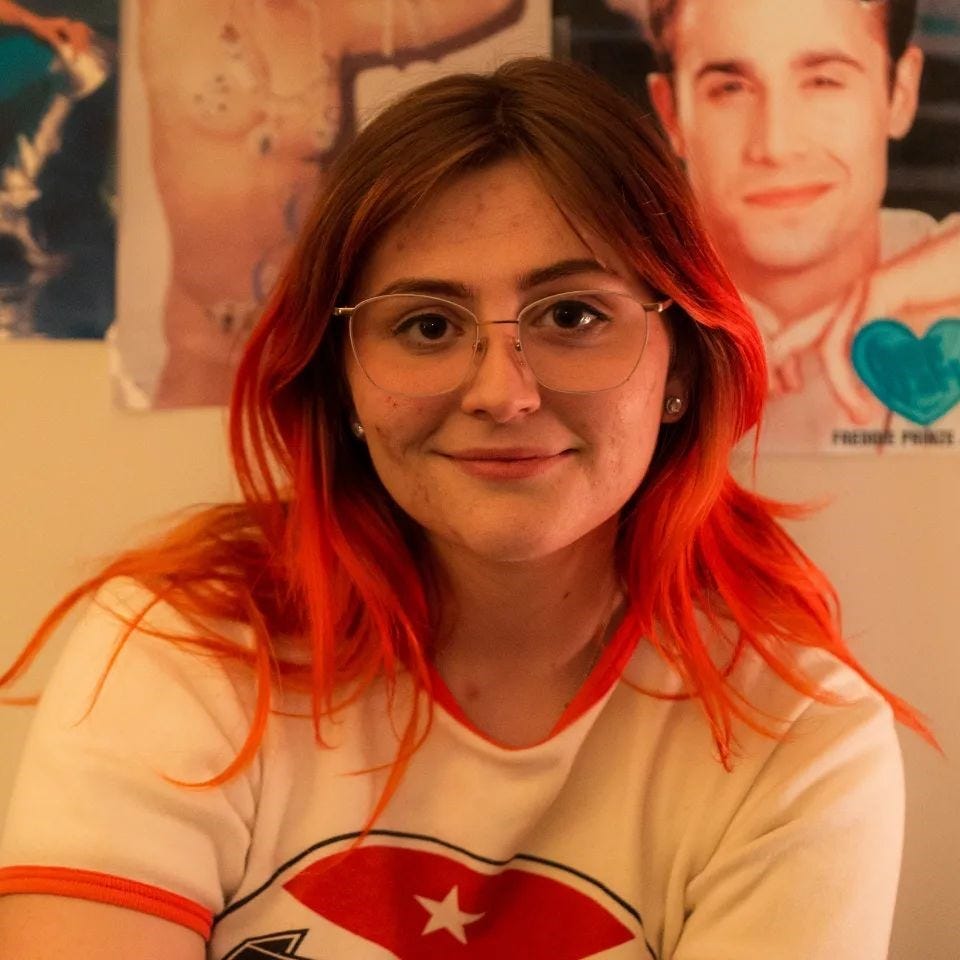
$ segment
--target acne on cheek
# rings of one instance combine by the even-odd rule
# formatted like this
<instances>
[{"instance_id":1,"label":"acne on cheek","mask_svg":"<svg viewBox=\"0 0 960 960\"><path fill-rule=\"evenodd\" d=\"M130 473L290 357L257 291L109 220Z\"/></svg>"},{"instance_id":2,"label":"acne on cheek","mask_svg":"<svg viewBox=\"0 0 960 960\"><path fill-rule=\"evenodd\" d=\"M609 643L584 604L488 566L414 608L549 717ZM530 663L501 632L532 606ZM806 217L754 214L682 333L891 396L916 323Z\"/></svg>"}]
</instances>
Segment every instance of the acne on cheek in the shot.
<instances>
[{"instance_id":1,"label":"acne on cheek","mask_svg":"<svg viewBox=\"0 0 960 960\"><path fill-rule=\"evenodd\" d=\"M415 417L423 416L426 412L425 407L413 400L388 394L382 397L382 403L386 408L389 416L406 413ZM384 424L373 422L370 427L384 443L389 439L396 436L396 431L391 423Z\"/></svg>"}]
</instances>

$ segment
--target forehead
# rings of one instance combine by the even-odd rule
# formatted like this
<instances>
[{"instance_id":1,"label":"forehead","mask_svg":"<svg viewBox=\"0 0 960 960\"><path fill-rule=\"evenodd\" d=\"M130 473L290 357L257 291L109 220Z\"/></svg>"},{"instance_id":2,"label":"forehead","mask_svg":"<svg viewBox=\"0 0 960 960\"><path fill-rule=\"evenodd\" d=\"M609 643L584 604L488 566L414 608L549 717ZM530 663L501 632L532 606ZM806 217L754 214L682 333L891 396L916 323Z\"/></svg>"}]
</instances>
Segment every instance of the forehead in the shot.
<instances>
[{"instance_id":1,"label":"forehead","mask_svg":"<svg viewBox=\"0 0 960 960\"><path fill-rule=\"evenodd\" d=\"M695 72L710 62L741 61L775 67L793 65L805 54L834 51L861 59L884 62L887 56L884 11L880 5L859 0L682 0L678 4L672 32L674 65L678 73Z\"/></svg>"},{"instance_id":2,"label":"forehead","mask_svg":"<svg viewBox=\"0 0 960 960\"><path fill-rule=\"evenodd\" d=\"M448 279L477 290L489 284L514 285L522 276L560 261L594 258L619 275L626 276L626 266L611 247L587 231L575 228L535 177L521 162L509 160L460 176L437 191L395 224L376 242L360 274L357 299L379 293L383 287L402 278Z\"/></svg>"}]
</instances>

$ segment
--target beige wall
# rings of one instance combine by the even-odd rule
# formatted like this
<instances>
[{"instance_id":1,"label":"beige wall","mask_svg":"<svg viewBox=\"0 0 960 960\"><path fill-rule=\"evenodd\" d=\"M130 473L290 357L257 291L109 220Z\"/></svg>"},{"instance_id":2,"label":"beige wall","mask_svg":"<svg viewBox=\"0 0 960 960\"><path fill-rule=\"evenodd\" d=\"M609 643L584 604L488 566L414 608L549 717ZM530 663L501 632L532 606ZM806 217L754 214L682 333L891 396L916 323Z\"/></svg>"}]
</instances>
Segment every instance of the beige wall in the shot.
<instances>
[{"instance_id":1,"label":"beige wall","mask_svg":"<svg viewBox=\"0 0 960 960\"><path fill-rule=\"evenodd\" d=\"M207 410L160 414L124 414L111 407L105 347L99 343L45 343L39 341L0 343L0 595L0 663L5 669L47 608L102 557L154 528L154 519L195 502L229 499L233 489L227 465L222 410ZM30 710L0 707L0 822L5 811L13 771ZM53 656L44 656L23 692L34 691L41 685Z\"/></svg>"},{"instance_id":2,"label":"beige wall","mask_svg":"<svg viewBox=\"0 0 960 960\"><path fill-rule=\"evenodd\" d=\"M904 871L892 953L894 960L956 960L960 912L956 874L960 856L960 770L955 760L960 750L960 645L957 641L957 562L960 522L955 504L960 459L945 456L873 458L857 459L779 459L761 468L760 489L787 499L834 499L820 515L795 527L795 535L835 581L845 602L847 629L857 651L875 673L929 714L950 759L944 760L908 732L902 737L908 774L908 823ZM222 412L213 410L143 414L120 413L111 407L106 375L107 359L103 344L16 342L0 344L0 561L0 662L9 662L43 612L95 560L152 528L154 518L191 503L228 498L233 490L226 464ZM0 821L29 711L0 707ZM26 687L40 686L51 657L46 657Z\"/></svg>"},{"instance_id":3,"label":"beige wall","mask_svg":"<svg viewBox=\"0 0 960 960\"><path fill-rule=\"evenodd\" d=\"M960 898L957 894L957 866L960 862L960 764L960 697L957 693L960 657L957 580L960 569L960 513L956 504L960 459L955 455L844 458L776 458L761 468L758 485L762 492L786 499L831 501L817 516L792 526L790 531L838 587L843 606L845 631L856 654L879 679L927 714L947 755L945 760L908 730L901 734L907 777L907 824L903 871L890 960L957 960L957 932L960 928Z\"/></svg>"}]
</instances>

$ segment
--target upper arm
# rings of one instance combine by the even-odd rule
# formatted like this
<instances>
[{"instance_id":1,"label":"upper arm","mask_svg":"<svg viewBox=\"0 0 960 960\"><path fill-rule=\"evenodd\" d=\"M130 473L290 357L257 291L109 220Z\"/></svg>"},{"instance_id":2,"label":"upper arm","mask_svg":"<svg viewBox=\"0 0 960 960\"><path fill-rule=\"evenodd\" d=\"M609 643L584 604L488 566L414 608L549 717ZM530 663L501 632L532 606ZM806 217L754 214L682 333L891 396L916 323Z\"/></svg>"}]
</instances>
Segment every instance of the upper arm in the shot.
<instances>
[{"instance_id":1,"label":"upper arm","mask_svg":"<svg viewBox=\"0 0 960 960\"><path fill-rule=\"evenodd\" d=\"M94 902L120 910L119 916L149 915L165 924L178 924L194 937L208 933L212 917L242 880L257 802L257 762L221 786L199 789L182 786L214 778L234 759L250 727L247 704L218 660L200 656L169 641L137 631L121 649L91 706L91 696L102 678L123 628L114 615L94 603L72 634L44 694L27 741L0 843L0 894L11 894L5 916L16 915L32 895L44 895L46 904L96 917ZM159 609L151 613L149 623L182 634L186 625ZM114 608L125 609L118 595Z\"/></svg>"},{"instance_id":2,"label":"upper arm","mask_svg":"<svg viewBox=\"0 0 960 960\"><path fill-rule=\"evenodd\" d=\"M204 941L199 934L180 925L143 913L111 905L49 895L16 894L0 897L0 955L21 960L60 960L65 957L81 957L85 960L115 960L119 957L140 960L203 960L205 953Z\"/></svg>"}]
</instances>

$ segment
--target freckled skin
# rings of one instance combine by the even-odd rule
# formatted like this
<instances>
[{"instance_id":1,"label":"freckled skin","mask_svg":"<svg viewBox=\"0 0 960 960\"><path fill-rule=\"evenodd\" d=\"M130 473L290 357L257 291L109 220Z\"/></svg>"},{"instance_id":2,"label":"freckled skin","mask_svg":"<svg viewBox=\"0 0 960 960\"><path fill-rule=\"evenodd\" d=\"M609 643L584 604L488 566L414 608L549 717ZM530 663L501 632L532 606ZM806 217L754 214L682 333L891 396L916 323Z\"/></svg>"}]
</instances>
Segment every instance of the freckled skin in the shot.
<instances>
[{"instance_id":1,"label":"freckled skin","mask_svg":"<svg viewBox=\"0 0 960 960\"><path fill-rule=\"evenodd\" d=\"M437 548L460 550L497 562L536 559L569 547L603 527L610 531L620 509L644 478L660 427L670 354L669 338L660 316L650 315L646 350L631 378L619 387L589 396L562 394L539 387L529 370L517 364L513 326L487 327L488 346L472 380L456 391L440 397L419 399L391 396L370 383L347 353L348 378L357 415L364 427L373 464L389 494L423 528ZM464 283L476 292L466 304L483 320L511 318L528 302L554 293L597 286L651 300L651 293L600 241L586 245L565 221L548 196L518 162L507 161L463 177L392 228L375 249L361 277L356 300L374 295L397 278L426 277ZM462 449L520 447L570 452L546 473L519 481L493 481L470 475L446 455ZM518 276L567 259L593 257L617 273L591 271L522 293L517 287Z\"/></svg>"}]
</instances>

